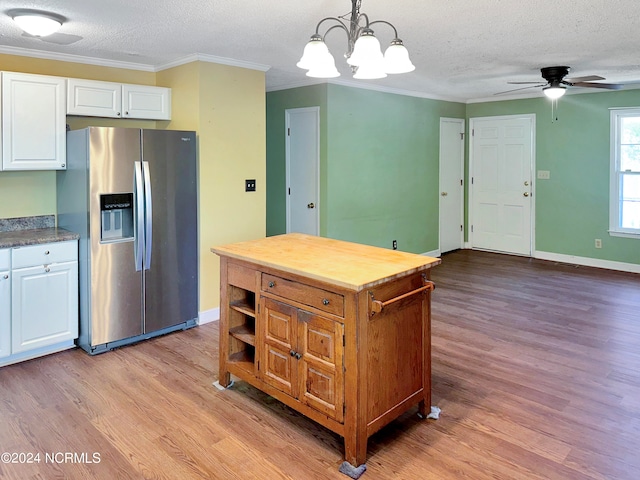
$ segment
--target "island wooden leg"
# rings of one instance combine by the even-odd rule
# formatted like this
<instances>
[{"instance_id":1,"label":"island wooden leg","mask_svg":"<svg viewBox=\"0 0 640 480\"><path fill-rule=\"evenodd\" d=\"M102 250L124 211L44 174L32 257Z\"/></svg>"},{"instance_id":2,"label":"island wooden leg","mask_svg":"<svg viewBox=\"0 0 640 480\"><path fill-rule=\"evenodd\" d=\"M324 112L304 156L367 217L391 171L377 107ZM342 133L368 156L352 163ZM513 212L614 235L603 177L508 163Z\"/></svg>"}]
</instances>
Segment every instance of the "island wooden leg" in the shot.
<instances>
[{"instance_id":1,"label":"island wooden leg","mask_svg":"<svg viewBox=\"0 0 640 480\"><path fill-rule=\"evenodd\" d=\"M345 460L355 467L359 466L366 463L367 451L367 442L368 440L366 430L366 425L362 428L357 428L355 438L344 437L345 446Z\"/></svg>"},{"instance_id":2,"label":"island wooden leg","mask_svg":"<svg viewBox=\"0 0 640 480\"><path fill-rule=\"evenodd\" d=\"M227 359L229 352L229 309L228 305L229 301L228 295L227 274L227 259L222 257L220 267L221 274L220 297L221 304L220 309L219 336L219 368L218 383L223 387L228 387L231 382L230 374L227 369Z\"/></svg>"}]
</instances>

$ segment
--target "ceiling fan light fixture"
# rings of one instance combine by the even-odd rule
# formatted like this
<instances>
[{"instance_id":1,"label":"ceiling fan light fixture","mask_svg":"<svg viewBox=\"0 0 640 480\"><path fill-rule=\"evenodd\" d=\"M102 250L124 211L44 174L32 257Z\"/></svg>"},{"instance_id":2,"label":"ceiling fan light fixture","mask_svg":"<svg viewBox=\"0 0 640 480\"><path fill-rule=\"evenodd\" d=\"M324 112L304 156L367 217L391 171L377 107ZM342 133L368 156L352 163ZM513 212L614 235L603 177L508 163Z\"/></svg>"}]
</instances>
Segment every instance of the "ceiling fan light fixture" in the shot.
<instances>
[{"instance_id":1,"label":"ceiling fan light fixture","mask_svg":"<svg viewBox=\"0 0 640 480\"><path fill-rule=\"evenodd\" d=\"M566 87L558 85L552 85L547 87L543 88L543 91L545 95L549 98L553 100L558 99L564 95L566 91Z\"/></svg>"},{"instance_id":2,"label":"ceiling fan light fixture","mask_svg":"<svg viewBox=\"0 0 640 480\"><path fill-rule=\"evenodd\" d=\"M41 37L47 36L53 34L61 27L63 22L62 19L57 16L45 13L24 11L25 12L16 13L13 17L13 19L20 28L27 33L34 36Z\"/></svg>"}]
</instances>

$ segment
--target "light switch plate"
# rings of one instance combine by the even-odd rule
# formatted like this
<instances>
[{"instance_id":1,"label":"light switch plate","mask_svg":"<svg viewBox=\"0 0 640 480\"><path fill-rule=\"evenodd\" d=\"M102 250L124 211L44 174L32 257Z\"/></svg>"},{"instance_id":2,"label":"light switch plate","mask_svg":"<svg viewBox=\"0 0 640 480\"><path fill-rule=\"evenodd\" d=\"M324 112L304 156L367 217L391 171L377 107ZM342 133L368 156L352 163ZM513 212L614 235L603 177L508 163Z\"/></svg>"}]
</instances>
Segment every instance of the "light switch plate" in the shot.
<instances>
[{"instance_id":1,"label":"light switch plate","mask_svg":"<svg viewBox=\"0 0 640 480\"><path fill-rule=\"evenodd\" d=\"M537 178L540 179L550 179L550 171L542 170L538 170L537 173Z\"/></svg>"}]
</instances>

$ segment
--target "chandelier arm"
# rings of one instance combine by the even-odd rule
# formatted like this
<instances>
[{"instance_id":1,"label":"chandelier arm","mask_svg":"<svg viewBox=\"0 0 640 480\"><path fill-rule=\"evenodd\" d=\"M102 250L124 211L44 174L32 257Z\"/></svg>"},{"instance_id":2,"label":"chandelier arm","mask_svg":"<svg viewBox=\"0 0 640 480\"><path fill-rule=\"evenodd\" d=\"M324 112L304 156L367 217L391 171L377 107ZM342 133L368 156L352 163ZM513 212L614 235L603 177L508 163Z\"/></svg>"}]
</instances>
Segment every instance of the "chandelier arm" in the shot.
<instances>
[{"instance_id":1,"label":"chandelier arm","mask_svg":"<svg viewBox=\"0 0 640 480\"><path fill-rule=\"evenodd\" d=\"M387 21L381 20L377 20L367 24L369 27L373 25L378 23L382 23L386 24L392 28L394 32L394 39L397 39L398 37L397 29L396 29L394 25Z\"/></svg>"},{"instance_id":2,"label":"chandelier arm","mask_svg":"<svg viewBox=\"0 0 640 480\"><path fill-rule=\"evenodd\" d=\"M346 26L343 21L336 17L327 17L323 19L317 24L315 33L319 36L319 31L322 24L327 21L332 20L338 22L338 24L331 27L325 32L325 35L332 29L335 27L342 27L349 35L349 30Z\"/></svg>"}]
</instances>

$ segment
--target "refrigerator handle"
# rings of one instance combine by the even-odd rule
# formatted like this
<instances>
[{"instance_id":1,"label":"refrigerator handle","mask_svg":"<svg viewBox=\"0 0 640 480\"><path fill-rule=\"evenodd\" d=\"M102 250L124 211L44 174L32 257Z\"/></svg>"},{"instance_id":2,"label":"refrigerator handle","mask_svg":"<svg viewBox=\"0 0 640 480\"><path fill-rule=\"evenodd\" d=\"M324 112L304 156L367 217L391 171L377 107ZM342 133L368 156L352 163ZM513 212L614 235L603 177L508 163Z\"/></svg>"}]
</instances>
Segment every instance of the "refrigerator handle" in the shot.
<instances>
[{"instance_id":1,"label":"refrigerator handle","mask_svg":"<svg viewBox=\"0 0 640 480\"><path fill-rule=\"evenodd\" d=\"M144 251L144 239L145 235L144 226L144 196L142 172L142 163L137 160L134 164L134 203L135 207L134 216L134 227L135 231L134 242L134 251L135 267L136 271L141 271Z\"/></svg>"},{"instance_id":2,"label":"refrigerator handle","mask_svg":"<svg viewBox=\"0 0 640 480\"><path fill-rule=\"evenodd\" d=\"M144 221L145 219L145 252L144 269L149 271L150 267L152 250L152 195L150 178L149 165L147 161L142 161L145 197Z\"/></svg>"}]
</instances>

